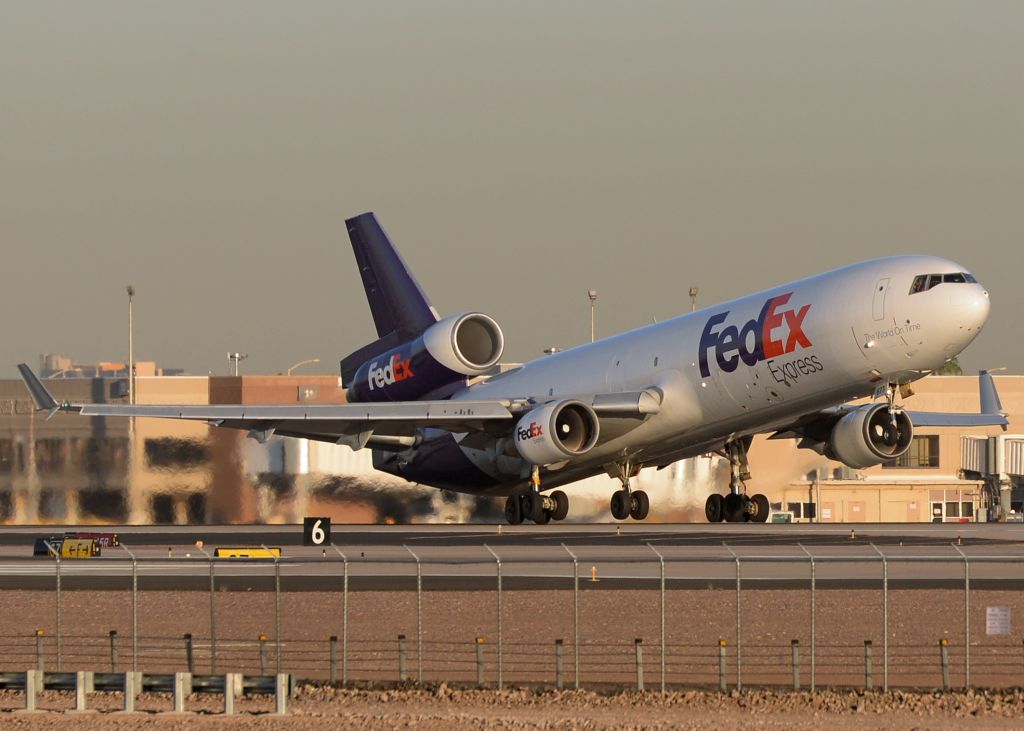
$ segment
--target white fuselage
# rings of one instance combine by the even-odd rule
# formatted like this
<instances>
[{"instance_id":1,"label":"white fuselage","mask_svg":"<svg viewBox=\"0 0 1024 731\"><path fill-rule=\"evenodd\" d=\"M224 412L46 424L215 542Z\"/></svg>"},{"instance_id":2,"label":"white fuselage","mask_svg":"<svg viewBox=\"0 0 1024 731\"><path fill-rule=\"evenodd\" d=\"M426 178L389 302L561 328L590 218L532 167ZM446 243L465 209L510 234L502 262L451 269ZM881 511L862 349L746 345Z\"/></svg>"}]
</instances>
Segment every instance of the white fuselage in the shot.
<instances>
[{"instance_id":1,"label":"white fuselage","mask_svg":"<svg viewBox=\"0 0 1024 731\"><path fill-rule=\"evenodd\" d=\"M663 394L661 411L621 437L605 440L552 477L559 482L571 481L627 456L636 464L662 463L711 449L734 437L764 431L804 414L874 393L878 386L922 377L962 351L980 333L989 312L988 294L961 265L933 256L908 255L869 260L784 285L539 359L458 393L453 399L531 398L540 403L557 399L657 388ZM967 281L945 283L911 294L911 284L921 275L965 273Z\"/></svg>"}]
</instances>

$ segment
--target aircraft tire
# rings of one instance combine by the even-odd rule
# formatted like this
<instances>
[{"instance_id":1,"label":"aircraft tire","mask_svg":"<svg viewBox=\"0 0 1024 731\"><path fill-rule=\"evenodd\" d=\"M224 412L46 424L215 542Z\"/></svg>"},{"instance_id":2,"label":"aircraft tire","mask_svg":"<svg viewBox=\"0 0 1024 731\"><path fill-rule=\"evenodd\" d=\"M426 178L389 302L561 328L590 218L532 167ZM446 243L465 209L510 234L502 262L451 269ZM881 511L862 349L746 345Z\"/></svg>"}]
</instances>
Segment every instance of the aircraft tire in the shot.
<instances>
[{"instance_id":1,"label":"aircraft tire","mask_svg":"<svg viewBox=\"0 0 1024 731\"><path fill-rule=\"evenodd\" d=\"M750 516L750 520L753 522L766 523L770 513L770 505L766 496L762 494L756 494L751 497L751 502L754 508L753 512Z\"/></svg>"},{"instance_id":2,"label":"aircraft tire","mask_svg":"<svg viewBox=\"0 0 1024 731\"><path fill-rule=\"evenodd\" d=\"M716 493L708 496L705 506L705 514L709 523L714 523L723 522L724 514L723 496Z\"/></svg>"},{"instance_id":3,"label":"aircraft tire","mask_svg":"<svg viewBox=\"0 0 1024 731\"><path fill-rule=\"evenodd\" d=\"M523 495L523 517L539 524L543 519L544 508L543 507L543 499L539 492L530 491Z\"/></svg>"},{"instance_id":4,"label":"aircraft tire","mask_svg":"<svg viewBox=\"0 0 1024 731\"><path fill-rule=\"evenodd\" d=\"M542 510L539 518L535 522L539 525L543 525L548 524L552 520L552 516L551 511L547 510Z\"/></svg>"},{"instance_id":5,"label":"aircraft tire","mask_svg":"<svg viewBox=\"0 0 1024 731\"><path fill-rule=\"evenodd\" d=\"M522 523L523 519L520 498L517 494L506 498L504 511L505 517L508 523L512 525L518 525Z\"/></svg>"},{"instance_id":6,"label":"aircraft tire","mask_svg":"<svg viewBox=\"0 0 1024 731\"><path fill-rule=\"evenodd\" d=\"M725 521L730 523L743 522L746 516L744 496L736 494L729 494L724 497L723 504L723 512Z\"/></svg>"},{"instance_id":7,"label":"aircraft tire","mask_svg":"<svg viewBox=\"0 0 1024 731\"><path fill-rule=\"evenodd\" d=\"M554 501L556 506L551 512L551 518L556 521L564 520L567 516L569 511L569 500L566 494L562 490L557 490L551 493L550 498Z\"/></svg>"},{"instance_id":8,"label":"aircraft tire","mask_svg":"<svg viewBox=\"0 0 1024 731\"><path fill-rule=\"evenodd\" d=\"M638 490L631 493L631 504L630 517L636 520L645 520L649 513L650 503L649 498L646 492Z\"/></svg>"},{"instance_id":9,"label":"aircraft tire","mask_svg":"<svg viewBox=\"0 0 1024 731\"><path fill-rule=\"evenodd\" d=\"M631 505L630 494L625 490L620 490L613 493L610 503L611 513L616 520L624 520L629 517Z\"/></svg>"}]
</instances>

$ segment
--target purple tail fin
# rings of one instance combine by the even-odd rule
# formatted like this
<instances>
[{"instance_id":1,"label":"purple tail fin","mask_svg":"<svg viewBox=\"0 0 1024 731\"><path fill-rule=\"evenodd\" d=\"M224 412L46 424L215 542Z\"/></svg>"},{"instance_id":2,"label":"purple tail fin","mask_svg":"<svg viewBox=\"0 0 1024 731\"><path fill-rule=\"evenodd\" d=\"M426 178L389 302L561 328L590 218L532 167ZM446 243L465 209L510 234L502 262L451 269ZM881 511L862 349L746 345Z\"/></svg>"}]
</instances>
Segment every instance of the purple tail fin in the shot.
<instances>
[{"instance_id":1,"label":"purple tail fin","mask_svg":"<svg viewBox=\"0 0 1024 731\"><path fill-rule=\"evenodd\" d=\"M343 381L349 381L361 364L370 358L418 336L439 319L425 294L371 211L346 220L346 224L364 288L379 339L343 359L341 365Z\"/></svg>"}]
</instances>

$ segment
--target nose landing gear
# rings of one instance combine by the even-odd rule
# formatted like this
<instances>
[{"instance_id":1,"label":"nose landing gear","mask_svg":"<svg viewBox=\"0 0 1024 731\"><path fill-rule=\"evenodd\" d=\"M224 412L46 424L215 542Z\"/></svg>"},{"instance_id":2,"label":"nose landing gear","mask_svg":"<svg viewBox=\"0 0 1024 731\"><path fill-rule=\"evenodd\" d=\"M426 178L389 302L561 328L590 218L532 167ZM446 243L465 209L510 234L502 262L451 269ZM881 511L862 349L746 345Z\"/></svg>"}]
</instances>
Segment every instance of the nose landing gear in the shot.
<instances>
[{"instance_id":1,"label":"nose landing gear","mask_svg":"<svg viewBox=\"0 0 1024 731\"><path fill-rule=\"evenodd\" d=\"M705 514L708 522L767 522L770 511L770 505L766 496L759 494L748 496L744 493L744 480L749 479L750 475L747 459L747 452L751 439L747 437L739 440L731 441L726 444L726 455L730 463L730 493L724 496L717 494L709 495L705 505Z\"/></svg>"}]
</instances>

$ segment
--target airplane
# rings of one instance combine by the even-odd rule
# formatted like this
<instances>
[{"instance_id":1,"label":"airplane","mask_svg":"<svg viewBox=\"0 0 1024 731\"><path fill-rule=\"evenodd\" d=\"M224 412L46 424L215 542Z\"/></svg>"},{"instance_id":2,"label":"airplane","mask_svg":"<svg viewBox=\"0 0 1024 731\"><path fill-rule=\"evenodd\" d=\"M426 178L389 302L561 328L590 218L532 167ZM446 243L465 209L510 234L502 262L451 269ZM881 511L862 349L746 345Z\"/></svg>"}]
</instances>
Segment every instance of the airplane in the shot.
<instances>
[{"instance_id":1,"label":"airplane","mask_svg":"<svg viewBox=\"0 0 1024 731\"><path fill-rule=\"evenodd\" d=\"M143 405L58 403L26 365L18 368L39 410L109 417L154 417L203 421L217 427L239 429L262 441L275 434L371 449L375 468L416 483L469 494L506 496L504 514L509 523L562 521L569 514L569 498L559 487L604 472L622 485L610 497L610 511L615 520L646 519L651 505L646 492L630 488L631 479L644 467L662 468L684 458L716 452L729 459L729 493L709 495L704 509L708 522L766 522L771 508L765 494L748 495L744 483L750 476L747 453L754 435L798 439L798 444L858 470L897 458L910 448L915 426L1008 426L990 373L979 373L981 408L977 414L913 412L898 403L910 394L909 384L946 364L979 335L990 312L989 294L963 266L936 256L907 255L870 259L549 355L496 373L505 343L499 324L478 311L440 317L372 212L345 221L378 338L339 361L348 403L329 405ZM848 402L871 396L869 404Z\"/></svg>"}]
</instances>

